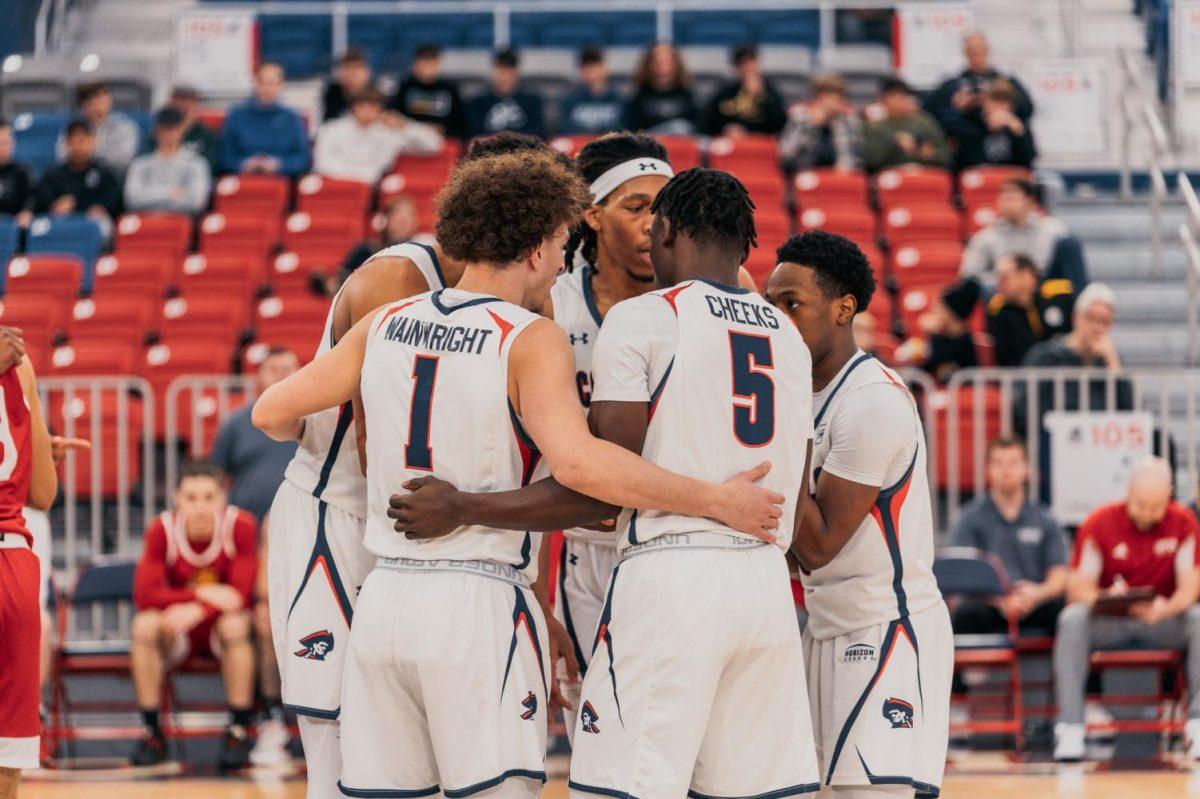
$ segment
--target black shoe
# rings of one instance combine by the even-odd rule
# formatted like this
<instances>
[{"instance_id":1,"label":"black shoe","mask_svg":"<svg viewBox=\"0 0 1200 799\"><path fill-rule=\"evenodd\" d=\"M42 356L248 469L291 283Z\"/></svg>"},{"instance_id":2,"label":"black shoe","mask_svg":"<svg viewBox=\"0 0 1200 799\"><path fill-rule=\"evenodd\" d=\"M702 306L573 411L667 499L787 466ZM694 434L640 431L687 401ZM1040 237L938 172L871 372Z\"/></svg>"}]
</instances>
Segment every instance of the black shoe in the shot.
<instances>
[{"instance_id":1,"label":"black shoe","mask_svg":"<svg viewBox=\"0 0 1200 799\"><path fill-rule=\"evenodd\" d=\"M148 733L138 744L130 758L130 762L134 766L144 767L157 765L167 760L166 743L161 733Z\"/></svg>"},{"instance_id":2,"label":"black shoe","mask_svg":"<svg viewBox=\"0 0 1200 799\"><path fill-rule=\"evenodd\" d=\"M250 763L251 744L245 729L239 725L230 725L224 735L219 763L220 771L233 771L247 768Z\"/></svg>"}]
</instances>

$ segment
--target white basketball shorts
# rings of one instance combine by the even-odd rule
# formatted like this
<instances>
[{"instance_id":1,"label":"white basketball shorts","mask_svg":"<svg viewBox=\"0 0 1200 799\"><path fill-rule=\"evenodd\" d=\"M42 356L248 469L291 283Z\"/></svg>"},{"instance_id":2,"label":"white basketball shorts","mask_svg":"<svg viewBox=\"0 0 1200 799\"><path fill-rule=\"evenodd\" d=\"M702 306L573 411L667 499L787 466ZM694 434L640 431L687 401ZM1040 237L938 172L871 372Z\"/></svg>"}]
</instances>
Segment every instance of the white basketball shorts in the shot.
<instances>
[{"instance_id":1,"label":"white basketball shorts","mask_svg":"<svg viewBox=\"0 0 1200 799\"><path fill-rule=\"evenodd\" d=\"M359 589L375 560L363 547L364 520L317 499L286 479L278 490L271 508L268 523L268 597L273 639L282 682L282 696L286 708L299 715L332 720L339 716L342 675L349 639L349 632Z\"/></svg>"},{"instance_id":2,"label":"white basketball shorts","mask_svg":"<svg viewBox=\"0 0 1200 799\"><path fill-rule=\"evenodd\" d=\"M784 555L777 547L721 535L684 534L661 537L626 551L611 580L608 599L599 623L596 649L583 684L582 701L575 730L569 785L571 797L637 797L641 799L791 796L817 791L819 786L800 639Z\"/></svg>"},{"instance_id":3,"label":"white basketball shorts","mask_svg":"<svg viewBox=\"0 0 1200 799\"><path fill-rule=\"evenodd\" d=\"M953 662L953 637L947 608L943 603L903 619L873 626L853 633L817 641L804 632L807 674L818 751L825 783L832 786L905 785L914 787L917 796L938 796L944 771L948 742L949 704Z\"/></svg>"},{"instance_id":4,"label":"white basketball shorts","mask_svg":"<svg viewBox=\"0 0 1200 799\"><path fill-rule=\"evenodd\" d=\"M516 569L491 562L395 559L381 561L364 583L351 636L343 690L341 725L342 775L339 787L349 797L420 797L441 794L448 799L461 799L505 784L508 795L538 796L545 778L549 666L545 623L539 604Z\"/></svg>"}]
</instances>

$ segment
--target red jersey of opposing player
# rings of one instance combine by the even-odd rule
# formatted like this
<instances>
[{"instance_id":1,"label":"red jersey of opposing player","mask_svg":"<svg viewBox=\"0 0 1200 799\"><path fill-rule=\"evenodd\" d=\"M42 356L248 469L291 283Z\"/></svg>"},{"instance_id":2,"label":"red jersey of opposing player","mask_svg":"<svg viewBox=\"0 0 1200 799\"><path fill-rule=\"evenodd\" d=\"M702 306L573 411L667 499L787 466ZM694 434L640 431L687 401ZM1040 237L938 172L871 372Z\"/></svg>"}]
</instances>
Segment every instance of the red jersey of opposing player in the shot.
<instances>
[{"instance_id":1,"label":"red jersey of opposing player","mask_svg":"<svg viewBox=\"0 0 1200 799\"><path fill-rule=\"evenodd\" d=\"M232 586L243 596L244 608L250 608L257 569L257 524L252 515L233 506L227 506L216 514L213 536L206 541L194 542L189 539L183 517L176 511L165 511L150 525L145 537L143 552L135 573L134 601L137 609L164 609L174 604L197 601L195 588L201 585L218 583ZM208 613L204 621L189 633L190 653L195 654L210 654L213 625L221 612L206 605Z\"/></svg>"},{"instance_id":2,"label":"red jersey of opposing player","mask_svg":"<svg viewBox=\"0 0 1200 799\"><path fill-rule=\"evenodd\" d=\"M28 496L32 471L30 415L20 381L17 368L13 366L0 375L0 393L3 399L0 409L4 416L0 420L0 535L12 534L21 535L32 545L32 536L26 528L23 511Z\"/></svg>"},{"instance_id":3,"label":"red jersey of opposing player","mask_svg":"<svg viewBox=\"0 0 1200 799\"><path fill-rule=\"evenodd\" d=\"M1110 588L1119 577L1130 588L1151 587L1157 595L1169 598L1176 590L1177 575L1197 566L1197 540L1200 535L1200 525L1188 509L1176 502L1170 503L1162 520L1146 531L1137 528L1130 517L1123 501L1102 506L1089 515L1077 532L1072 567L1097 578L1101 589Z\"/></svg>"}]
</instances>

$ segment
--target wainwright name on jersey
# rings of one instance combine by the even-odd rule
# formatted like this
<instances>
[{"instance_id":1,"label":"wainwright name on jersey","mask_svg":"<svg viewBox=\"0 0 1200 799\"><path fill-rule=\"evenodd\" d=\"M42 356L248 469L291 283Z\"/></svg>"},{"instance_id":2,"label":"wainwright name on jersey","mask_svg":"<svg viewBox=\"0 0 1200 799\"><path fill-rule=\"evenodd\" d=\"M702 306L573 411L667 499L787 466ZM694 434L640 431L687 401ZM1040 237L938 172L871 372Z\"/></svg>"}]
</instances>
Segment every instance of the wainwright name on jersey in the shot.
<instances>
[{"instance_id":1,"label":"wainwright name on jersey","mask_svg":"<svg viewBox=\"0 0 1200 799\"><path fill-rule=\"evenodd\" d=\"M776 544L785 551L790 544L807 441L812 437L811 392L811 355L799 332L762 298L750 291L696 279L621 302L609 311L595 352L596 378L594 401L650 402L650 421L641 455L664 469L717 483L768 460L773 468L759 484L785 495ZM625 509L618 520L619 545L622 549L673 533L712 532L751 538L713 520L663 512Z\"/></svg>"}]
</instances>

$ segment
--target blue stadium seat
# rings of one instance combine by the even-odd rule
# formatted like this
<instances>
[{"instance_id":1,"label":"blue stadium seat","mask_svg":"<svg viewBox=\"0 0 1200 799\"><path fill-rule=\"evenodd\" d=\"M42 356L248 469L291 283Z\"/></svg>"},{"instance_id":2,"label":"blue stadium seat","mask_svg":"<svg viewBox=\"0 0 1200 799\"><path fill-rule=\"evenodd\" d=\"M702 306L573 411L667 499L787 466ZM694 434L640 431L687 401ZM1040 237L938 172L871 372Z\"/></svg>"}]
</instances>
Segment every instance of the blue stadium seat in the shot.
<instances>
[{"instance_id":1,"label":"blue stadium seat","mask_svg":"<svg viewBox=\"0 0 1200 799\"><path fill-rule=\"evenodd\" d=\"M326 14L302 15L279 15L261 14L258 19L261 60L279 62L289 79L310 78L326 72L331 66L331 17Z\"/></svg>"},{"instance_id":2,"label":"blue stadium seat","mask_svg":"<svg viewBox=\"0 0 1200 799\"><path fill-rule=\"evenodd\" d=\"M19 242L19 234L20 230L10 215L0 215L0 265L6 264L17 250ZM6 275L6 271L0 269L0 294L3 294L3 280Z\"/></svg>"},{"instance_id":3,"label":"blue stadium seat","mask_svg":"<svg viewBox=\"0 0 1200 799\"><path fill-rule=\"evenodd\" d=\"M453 15L413 14L404 16L401 24L396 26L393 47L407 63L416 46L423 43L433 43L445 48L464 49L468 48L491 49L493 45L493 19L490 14L474 13Z\"/></svg>"},{"instance_id":4,"label":"blue stadium seat","mask_svg":"<svg viewBox=\"0 0 1200 799\"><path fill-rule=\"evenodd\" d=\"M407 65L407 61L392 45L398 25L403 21L399 15L374 14L353 14L349 16L347 33L349 44L364 51L374 71L399 72Z\"/></svg>"},{"instance_id":5,"label":"blue stadium seat","mask_svg":"<svg viewBox=\"0 0 1200 799\"><path fill-rule=\"evenodd\" d=\"M732 46L740 42L751 41L761 44L787 44L816 48L819 44L819 11L815 10L760 10L749 16L740 10L718 11L678 11L673 16L676 43L683 45L721 45Z\"/></svg>"},{"instance_id":6,"label":"blue stadium seat","mask_svg":"<svg viewBox=\"0 0 1200 799\"><path fill-rule=\"evenodd\" d=\"M26 249L27 254L66 254L79 258L83 265L83 274L80 290L88 294L93 288L94 264L102 249L103 239L101 230L97 222L82 215L37 217L30 225Z\"/></svg>"},{"instance_id":7,"label":"blue stadium seat","mask_svg":"<svg viewBox=\"0 0 1200 799\"><path fill-rule=\"evenodd\" d=\"M15 143L15 160L29 166L37 177L56 162L55 147L59 135L71 117L70 112L45 112L20 114L12 120Z\"/></svg>"},{"instance_id":8,"label":"blue stadium seat","mask_svg":"<svg viewBox=\"0 0 1200 799\"><path fill-rule=\"evenodd\" d=\"M598 13L551 12L547 13L518 13L512 15L510 38L514 47L558 47L578 49L591 45L607 46L632 44L642 45L655 39L655 14L648 12L604 12Z\"/></svg>"}]
</instances>

